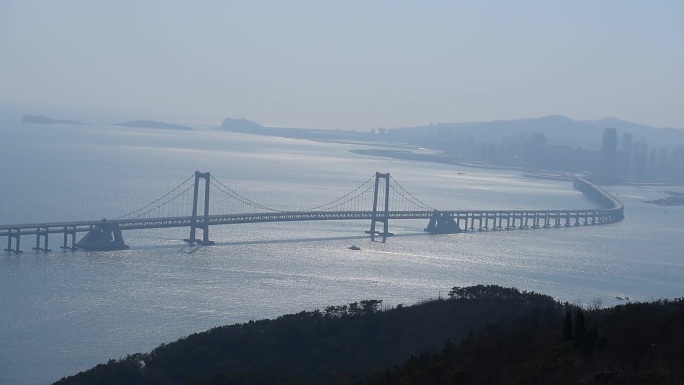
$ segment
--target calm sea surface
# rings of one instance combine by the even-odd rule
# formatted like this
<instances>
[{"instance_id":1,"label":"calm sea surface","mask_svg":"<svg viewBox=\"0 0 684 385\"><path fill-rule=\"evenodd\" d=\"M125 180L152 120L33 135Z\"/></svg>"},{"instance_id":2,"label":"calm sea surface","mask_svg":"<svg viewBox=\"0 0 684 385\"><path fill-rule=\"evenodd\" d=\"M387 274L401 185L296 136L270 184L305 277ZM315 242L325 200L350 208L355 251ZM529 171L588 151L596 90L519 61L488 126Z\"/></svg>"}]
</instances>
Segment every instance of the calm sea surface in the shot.
<instances>
[{"instance_id":1,"label":"calm sea surface","mask_svg":"<svg viewBox=\"0 0 684 385\"><path fill-rule=\"evenodd\" d=\"M316 222L237 225L211 228L211 235L217 246L189 249L181 240L189 235L187 229L123 232L131 250L110 252L61 252L59 236L50 240L53 253L32 252L34 237L22 238L23 255L0 253L0 385L49 383L112 358L148 351L159 345L211 327L367 299L382 299L386 305L408 304L446 294L451 287L483 283L510 286L549 294L561 300L586 304L599 298L605 306L623 302L615 297L627 297L636 301L684 296L684 208L653 206L641 201L662 197L665 188L614 187L607 188L626 205L626 221L612 225L563 229L522 230L430 236L422 231L427 221L397 221L389 223L396 236L383 243L371 243L363 234L370 224L362 221ZM259 203L284 209L294 209L324 204L352 190L377 171L388 172L416 197L432 206L445 209L586 208L595 206L572 187L571 183L523 178L518 172L475 169L367 157L348 152L361 146L253 136L203 130L188 132L96 126L28 125L6 118L0 121L0 224L115 218L149 203L181 183L196 170L207 171L233 189ZM346 247L357 243L363 251L353 252Z\"/></svg>"}]
</instances>

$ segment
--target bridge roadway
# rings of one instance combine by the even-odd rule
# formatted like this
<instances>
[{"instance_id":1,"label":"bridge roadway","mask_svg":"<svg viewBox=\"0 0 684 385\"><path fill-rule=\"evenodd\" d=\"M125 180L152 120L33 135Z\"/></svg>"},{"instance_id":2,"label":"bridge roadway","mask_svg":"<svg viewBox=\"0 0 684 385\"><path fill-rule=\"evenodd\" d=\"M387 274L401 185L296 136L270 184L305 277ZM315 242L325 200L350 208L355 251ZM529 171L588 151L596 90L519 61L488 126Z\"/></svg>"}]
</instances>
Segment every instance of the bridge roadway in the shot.
<instances>
[{"instance_id":1,"label":"bridge roadway","mask_svg":"<svg viewBox=\"0 0 684 385\"><path fill-rule=\"evenodd\" d=\"M602 224L619 221L621 218L622 207L610 209L549 210L473 210L439 211L452 217L463 231L479 231L520 228L561 227ZM395 220L410 219L431 219L435 211L390 211L386 212L360 211L313 211L311 212L285 212L212 215L208 217L209 226L220 225L277 222L343 220L360 220L383 219ZM20 236L37 235L37 249L41 250L39 237L44 237L48 234L64 234L64 242L62 248L75 248L75 234L88 232L95 228L103 225L104 221L83 221L12 225L0 225L0 237L16 238ZM174 217L109 221L117 224L121 230L129 230L188 227L192 224L193 216ZM205 225L205 217L196 217L196 226L202 229ZM12 247L8 242L8 251L18 251ZM71 247L67 241L67 235L71 235Z\"/></svg>"},{"instance_id":2,"label":"bridge roadway","mask_svg":"<svg viewBox=\"0 0 684 385\"><path fill-rule=\"evenodd\" d=\"M92 233L94 229L110 228L107 237L119 237L120 244L124 245L120 230L128 230L191 227L206 229L210 226L236 224L301 221L350 220L373 220L432 219L436 211L309 211L307 212L274 212L233 214L204 216L164 217L160 218L59 222L12 225L0 225L0 237L7 237L7 251L20 253L20 242L22 236L36 235L35 250L48 251L48 234L63 234L63 249L77 249L76 233ZM451 216L458 225L458 231L478 231L529 228L567 227L585 225L596 225L617 222L624 218L624 207L620 202L592 183L582 179L576 179L575 186L590 198L606 208L591 209L539 210L440 210L439 214ZM67 239L71 236L70 245ZM114 232L110 231L114 225Z\"/></svg>"}]
</instances>

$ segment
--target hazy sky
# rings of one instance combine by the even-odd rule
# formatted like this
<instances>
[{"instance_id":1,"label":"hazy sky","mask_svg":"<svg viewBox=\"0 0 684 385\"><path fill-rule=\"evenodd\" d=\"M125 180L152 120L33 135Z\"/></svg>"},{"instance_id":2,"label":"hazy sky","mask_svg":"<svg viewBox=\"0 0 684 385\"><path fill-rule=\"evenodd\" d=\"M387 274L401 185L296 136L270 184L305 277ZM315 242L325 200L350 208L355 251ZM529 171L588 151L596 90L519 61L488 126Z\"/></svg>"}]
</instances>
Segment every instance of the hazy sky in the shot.
<instances>
[{"instance_id":1,"label":"hazy sky","mask_svg":"<svg viewBox=\"0 0 684 385\"><path fill-rule=\"evenodd\" d=\"M652 125L684 128L684 1L546 1L194 1L0 0L0 105L26 108L26 114L63 109L75 113L61 118L78 118L76 111L86 110L158 118L221 120L226 117L246 118L268 125L333 128L367 128L407 126L441 122L495 120L559 114L576 119L596 119L608 116Z\"/></svg>"}]
</instances>

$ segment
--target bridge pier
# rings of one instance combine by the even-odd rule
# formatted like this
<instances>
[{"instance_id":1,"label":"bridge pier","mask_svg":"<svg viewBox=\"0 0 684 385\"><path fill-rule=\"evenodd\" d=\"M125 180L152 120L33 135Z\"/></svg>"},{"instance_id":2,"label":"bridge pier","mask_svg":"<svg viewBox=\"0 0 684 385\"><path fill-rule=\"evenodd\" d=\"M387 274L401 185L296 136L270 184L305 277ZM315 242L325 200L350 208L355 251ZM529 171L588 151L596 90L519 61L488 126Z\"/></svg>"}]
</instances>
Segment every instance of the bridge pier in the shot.
<instances>
[{"instance_id":1,"label":"bridge pier","mask_svg":"<svg viewBox=\"0 0 684 385\"><path fill-rule=\"evenodd\" d=\"M124 242L121 230L117 221L109 221L103 220L100 224L94 225L91 229L81 240L76 243L77 247L89 250L101 251L120 250L124 250L130 248Z\"/></svg>"},{"instance_id":2,"label":"bridge pier","mask_svg":"<svg viewBox=\"0 0 684 385\"><path fill-rule=\"evenodd\" d=\"M423 230L435 234L445 234L460 233L464 231L459 227L459 223L455 221L453 217L447 213L440 212L436 210L435 211L430 220L428 226ZM467 217L466 219L466 227L467 225Z\"/></svg>"},{"instance_id":3,"label":"bridge pier","mask_svg":"<svg viewBox=\"0 0 684 385\"><path fill-rule=\"evenodd\" d=\"M39 226L36 231L36 243L34 248L33 246L33 250L48 252L52 250L48 248L48 241L49 229L46 225L42 231L43 227L44 226ZM41 237L44 237L44 247L41 248L40 244L41 242Z\"/></svg>"},{"instance_id":4,"label":"bridge pier","mask_svg":"<svg viewBox=\"0 0 684 385\"><path fill-rule=\"evenodd\" d=\"M485 222L484 225L483 229L486 230L488 230L490 228L489 225L489 220L490 216L489 213L483 213Z\"/></svg>"},{"instance_id":5,"label":"bridge pier","mask_svg":"<svg viewBox=\"0 0 684 385\"><path fill-rule=\"evenodd\" d=\"M9 229L7 233L8 243L7 248L3 250L10 252L13 252L18 254L24 252L20 249L21 233L21 229L16 229L16 233L13 232L13 229ZM11 241L16 238L16 243L14 249L12 246L13 242Z\"/></svg>"},{"instance_id":6,"label":"bridge pier","mask_svg":"<svg viewBox=\"0 0 684 385\"><path fill-rule=\"evenodd\" d=\"M63 245L59 247L65 250L77 250L76 243L76 230L75 232L76 227L71 225L72 229L70 230L69 231L68 226L63 226ZM69 246L68 241L68 235L71 235L71 246Z\"/></svg>"}]
</instances>

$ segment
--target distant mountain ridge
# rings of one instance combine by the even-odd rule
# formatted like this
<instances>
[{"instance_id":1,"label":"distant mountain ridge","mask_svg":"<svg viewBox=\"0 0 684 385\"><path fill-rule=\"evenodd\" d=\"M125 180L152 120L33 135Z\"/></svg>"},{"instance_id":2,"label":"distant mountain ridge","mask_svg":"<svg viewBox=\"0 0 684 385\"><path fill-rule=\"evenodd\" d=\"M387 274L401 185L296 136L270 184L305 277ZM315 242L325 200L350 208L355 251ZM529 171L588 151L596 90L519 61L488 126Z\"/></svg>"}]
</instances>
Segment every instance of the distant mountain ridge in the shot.
<instances>
[{"instance_id":1,"label":"distant mountain ridge","mask_svg":"<svg viewBox=\"0 0 684 385\"><path fill-rule=\"evenodd\" d=\"M84 125L85 123L79 121L71 120L62 120L54 119L40 115L25 115L22 119L22 123L33 124L67 124Z\"/></svg>"},{"instance_id":2,"label":"distant mountain ridge","mask_svg":"<svg viewBox=\"0 0 684 385\"><path fill-rule=\"evenodd\" d=\"M428 141L459 140L480 143L490 143L502 140L514 140L521 137L528 137L536 133L543 133L551 144L558 144L597 149L600 148L604 128L615 128L620 136L625 133L631 133L634 141L642 140L656 147L669 147L684 146L684 129L666 128L659 128L612 118L606 118L594 121L590 120L576 120L560 115L549 115L536 118L526 118L511 120L497 120L485 122L461 122L443 123L420 126L381 129L382 135L367 131L310 129L300 128L268 127L247 119L226 118L217 129L221 130L253 134L328 140L363 140L417 143Z\"/></svg>"},{"instance_id":3,"label":"distant mountain ridge","mask_svg":"<svg viewBox=\"0 0 684 385\"><path fill-rule=\"evenodd\" d=\"M633 135L634 140L644 140L655 145L669 147L679 145L684 146L684 129L662 128L624 121L614 118L606 118L594 121L588 120L575 120L559 115L549 115L537 118L528 118L512 120L498 120L485 122L446 123L391 129L397 136L404 137L448 134L458 138L471 139L477 142L488 142L492 137L505 138L536 133L543 133L553 142L589 147L596 147L601 141L603 130L610 127L618 130L618 134L629 133Z\"/></svg>"}]
</instances>

